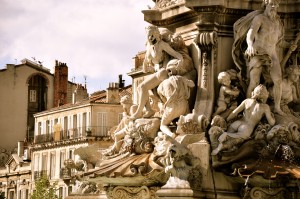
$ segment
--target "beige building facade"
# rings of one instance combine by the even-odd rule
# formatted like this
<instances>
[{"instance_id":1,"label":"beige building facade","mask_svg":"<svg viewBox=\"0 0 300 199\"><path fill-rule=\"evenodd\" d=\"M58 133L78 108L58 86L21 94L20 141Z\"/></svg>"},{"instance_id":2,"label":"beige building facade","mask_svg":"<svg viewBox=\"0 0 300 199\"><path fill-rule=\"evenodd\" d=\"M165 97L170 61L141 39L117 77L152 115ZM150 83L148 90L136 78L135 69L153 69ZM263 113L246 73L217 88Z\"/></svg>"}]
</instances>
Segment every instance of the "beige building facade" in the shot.
<instances>
[{"instance_id":1,"label":"beige building facade","mask_svg":"<svg viewBox=\"0 0 300 199\"><path fill-rule=\"evenodd\" d=\"M78 159L78 150L83 150L87 147L95 144L101 148L106 148L112 143L108 131L119 123L122 118L123 109L119 102L121 97L126 94L131 94L131 85L120 89L117 83L111 83L106 91L101 91L94 94L87 100L79 101L68 104L35 114L35 126L34 143L31 149L32 154L31 158L32 182L44 175L48 177L51 183L58 182L58 195L63 198L76 191L80 185L79 182L71 183L66 183L66 179L63 172L65 160L72 159L75 163ZM72 176L73 174L77 172L72 169ZM33 186L31 191L35 189Z\"/></svg>"},{"instance_id":2,"label":"beige building facade","mask_svg":"<svg viewBox=\"0 0 300 199\"><path fill-rule=\"evenodd\" d=\"M55 64L55 74L52 74L49 69L37 63L24 58L19 65L7 64L5 69L0 70L0 89L1 93L0 98L0 131L1 135L0 146L0 167L3 167L10 154L16 153L17 142L26 140L29 142L33 141L34 122L33 114L52 108L57 104L61 105L72 101L72 95L75 90L78 89L78 85L67 80L68 76L68 68L66 64L56 61ZM87 92L85 87L81 86L84 91L84 96L87 97Z\"/></svg>"},{"instance_id":3,"label":"beige building facade","mask_svg":"<svg viewBox=\"0 0 300 199\"><path fill-rule=\"evenodd\" d=\"M31 187L31 164L25 160L24 160L22 155L18 154L12 154L9 159L6 163L6 168L1 170L0 171L0 194L6 198L7 199L29 199L29 195Z\"/></svg>"}]
</instances>

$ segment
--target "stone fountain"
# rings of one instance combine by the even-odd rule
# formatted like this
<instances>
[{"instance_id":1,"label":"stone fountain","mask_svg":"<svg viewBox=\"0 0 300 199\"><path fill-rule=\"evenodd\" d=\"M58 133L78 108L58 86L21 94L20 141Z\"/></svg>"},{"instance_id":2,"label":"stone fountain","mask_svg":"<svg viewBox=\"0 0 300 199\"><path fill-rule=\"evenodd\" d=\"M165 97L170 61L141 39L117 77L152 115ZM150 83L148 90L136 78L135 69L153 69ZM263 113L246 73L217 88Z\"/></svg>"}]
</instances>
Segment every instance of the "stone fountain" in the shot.
<instances>
[{"instance_id":1,"label":"stone fountain","mask_svg":"<svg viewBox=\"0 0 300 199\"><path fill-rule=\"evenodd\" d=\"M91 167L82 167L76 176L66 176L66 183L76 180L84 182L84 190L68 198L184 198L300 198L299 188L300 168L300 134L299 130L300 120L299 54L300 0L232 0L228 1L220 0L201 1L191 0L158 0L153 8L143 11L145 20L151 24L146 30L147 42L145 56L142 66L135 69L146 75L145 80L138 85L137 96L138 101L134 104L127 99L121 100L124 110L123 119L111 134L115 142L108 150L100 151L98 163ZM78 167L74 162L66 162L66 169ZM81 164L89 165L91 163L87 160Z\"/></svg>"}]
</instances>

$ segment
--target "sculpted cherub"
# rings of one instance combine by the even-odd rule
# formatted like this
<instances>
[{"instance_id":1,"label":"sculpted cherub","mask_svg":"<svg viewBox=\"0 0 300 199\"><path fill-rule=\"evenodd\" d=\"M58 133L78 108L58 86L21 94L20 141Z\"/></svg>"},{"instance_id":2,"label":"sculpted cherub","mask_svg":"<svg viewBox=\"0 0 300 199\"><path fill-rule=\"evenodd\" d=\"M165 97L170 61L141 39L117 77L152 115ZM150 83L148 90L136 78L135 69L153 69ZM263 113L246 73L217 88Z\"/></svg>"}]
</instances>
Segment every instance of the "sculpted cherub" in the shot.
<instances>
[{"instance_id":1,"label":"sculpted cherub","mask_svg":"<svg viewBox=\"0 0 300 199\"><path fill-rule=\"evenodd\" d=\"M247 140L249 140L252 134L255 127L261 120L265 115L269 124L272 126L276 123L273 115L268 104L266 104L267 98L268 100L269 93L264 85L258 85L252 93L252 97L244 100L232 113L228 116L227 121L229 121L237 117L238 114L243 111L243 117L238 120L233 122L229 127L227 131L223 133L219 138L219 144L217 148L212 151L211 155L217 155L221 151L229 149L236 145L240 144Z\"/></svg>"},{"instance_id":2,"label":"sculpted cherub","mask_svg":"<svg viewBox=\"0 0 300 199\"><path fill-rule=\"evenodd\" d=\"M283 116L280 115L276 114L275 113L275 118L277 122L278 123L286 125L290 122L292 121L299 125L300 125L300 117L299 113L294 111L293 109L296 105L300 104L300 100L297 94L296 88L295 85L299 80L300 70L299 66L293 65L285 69L285 76L283 80L282 81L282 92L280 104L281 110L287 115ZM270 95L272 99L274 95L273 90L273 89L270 89Z\"/></svg>"},{"instance_id":3,"label":"sculpted cherub","mask_svg":"<svg viewBox=\"0 0 300 199\"><path fill-rule=\"evenodd\" d=\"M293 65L285 69L285 77L282 82L282 91L281 102L281 106L285 106L292 102L299 104L300 102L300 100L298 96L297 95L295 84L296 83L298 82L300 73L300 69L299 66ZM270 92L270 94L273 98L273 92Z\"/></svg>"},{"instance_id":4,"label":"sculpted cherub","mask_svg":"<svg viewBox=\"0 0 300 199\"><path fill-rule=\"evenodd\" d=\"M223 113L228 109L233 110L237 107L237 103L236 98L237 98L239 94L239 90L235 87L231 86L231 84L230 75L226 72L220 72L218 76L218 81L221 85L219 93L219 97L217 103L217 108L213 116L219 115Z\"/></svg>"},{"instance_id":5,"label":"sculpted cherub","mask_svg":"<svg viewBox=\"0 0 300 199\"><path fill-rule=\"evenodd\" d=\"M157 90L159 95L161 98L163 102L161 122L160 128L162 132L171 137L175 137L175 135L170 129L168 126L174 119L186 114L189 113L189 106L188 101L190 94L190 88L194 87L195 86L193 81L181 76L171 76L160 84Z\"/></svg>"}]
</instances>

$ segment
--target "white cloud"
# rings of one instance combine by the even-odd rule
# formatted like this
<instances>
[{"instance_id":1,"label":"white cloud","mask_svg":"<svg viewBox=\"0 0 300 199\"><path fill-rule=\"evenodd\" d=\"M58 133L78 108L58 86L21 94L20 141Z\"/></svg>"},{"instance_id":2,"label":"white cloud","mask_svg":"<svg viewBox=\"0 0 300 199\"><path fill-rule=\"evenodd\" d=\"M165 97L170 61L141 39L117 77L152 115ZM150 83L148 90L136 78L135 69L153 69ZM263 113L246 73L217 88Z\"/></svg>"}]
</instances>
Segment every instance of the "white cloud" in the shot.
<instances>
[{"instance_id":1,"label":"white cloud","mask_svg":"<svg viewBox=\"0 0 300 199\"><path fill-rule=\"evenodd\" d=\"M144 28L147 24L143 19L142 9L147 9L147 5L153 5L152 0L111 0L107 1L101 0L49 0L45 1L41 0L0 0L0 68L4 67L8 63L15 63L15 59L19 60L34 57L43 62L43 66L53 69L55 59L68 64L69 68L69 79L76 76L76 82L80 83L84 82L83 76L87 75L88 89L90 93L100 89L105 89L109 82L114 82L118 80L118 75L122 73L126 80L126 84L130 84L132 80L125 74L130 71L132 62L131 58L139 51L144 50L145 37Z\"/></svg>"}]
</instances>

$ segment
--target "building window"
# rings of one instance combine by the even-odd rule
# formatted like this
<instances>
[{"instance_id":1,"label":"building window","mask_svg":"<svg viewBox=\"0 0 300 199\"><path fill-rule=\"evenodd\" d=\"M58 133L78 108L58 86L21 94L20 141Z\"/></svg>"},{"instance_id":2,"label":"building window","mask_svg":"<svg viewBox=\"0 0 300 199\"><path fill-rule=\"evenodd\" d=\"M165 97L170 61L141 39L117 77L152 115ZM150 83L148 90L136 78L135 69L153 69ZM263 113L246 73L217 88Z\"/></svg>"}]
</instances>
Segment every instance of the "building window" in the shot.
<instances>
[{"instance_id":1,"label":"building window","mask_svg":"<svg viewBox=\"0 0 300 199\"><path fill-rule=\"evenodd\" d=\"M39 171L39 162L40 154L35 154L34 157L34 171Z\"/></svg>"},{"instance_id":2,"label":"building window","mask_svg":"<svg viewBox=\"0 0 300 199\"><path fill-rule=\"evenodd\" d=\"M69 159L75 160L74 159L74 151L75 150L71 149L69 151Z\"/></svg>"},{"instance_id":3,"label":"building window","mask_svg":"<svg viewBox=\"0 0 300 199\"><path fill-rule=\"evenodd\" d=\"M42 169L43 175L46 175L47 173L47 154L42 154Z\"/></svg>"},{"instance_id":4,"label":"building window","mask_svg":"<svg viewBox=\"0 0 300 199\"><path fill-rule=\"evenodd\" d=\"M61 151L60 154L60 169L64 167L65 155L65 151Z\"/></svg>"},{"instance_id":5,"label":"building window","mask_svg":"<svg viewBox=\"0 0 300 199\"><path fill-rule=\"evenodd\" d=\"M41 135L42 127L42 123L40 122L38 122L38 135Z\"/></svg>"},{"instance_id":6,"label":"building window","mask_svg":"<svg viewBox=\"0 0 300 199\"><path fill-rule=\"evenodd\" d=\"M63 187L59 187L59 198L63 198Z\"/></svg>"},{"instance_id":7,"label":"building window","mask_svg":"<svg viewBox=\"0 0 300 199\"><path fill-rule=\"evenodd\" d=\"M68 135L67 131L68 133L68 119L66 115L63 120L63 129L64 133L63 133L66 138Z\"/></svg>"},{"instance_id":8,"label":"building window","mask_svg":"<svg viewBox=\"0 0 300 199\"><path fill-rule=\"evenodd\" d=\"M97 115L97 132L96 132L98 136L106 136L107 134L107 113L105 112L98 112Z\"/></svg>"},{"instance_id":9,"label":"building window","mask_svg":"<svg viewBox=\"0 0 300 199\"><path fill-rule=\"evenodd\" d=\"M46 134L48 135L50 131L50 121L48 119L46 122Z\"/></svg>"},{"instance_id":10,"label":"building window","mask_svg":"<svg viewBox=\"0 0 300 199\"><path fill-rule=\"evenodd\" d=\"M69 196L72 192L72 186L69 186L68 189L68 194Z\"/></svg>"},{"instance_id":11,"label":"building window","mask_svg":"<svg viewBox=\"0 0 300 199\"><path fill-rule=\"evenodd\" d=\"M78 121L77 115L73 115L73 136L74 138L78 138L78 134L77 123L77 119Z\"/></svg>"},{"instance_id":12,"label":"building window","mask_svg":"<svg viewBox=\"0 0 300 199\"><path fill-rule=\"evenodd\" d=\"M87 113L83 113L82 120L82 126L83 134L87 129L86 130L87 125Z\"/></svg>"},{"instance_id":13,"label":"building window","mask_svg":"<svg viewBox=\"0 0 300 199\"><path fill-rule=\"evenodd\" d=\"M50 178L53 179L54 179L55 175L55 153L51 153L50 156Z\"/></svg>"},{"instance_id":14,"label":"building window","mask_svg":"<svg viewBox=\"0 0 300 199\"><path fill-rule=\"evenodd\" d=\"M20 199L28 199L28 189L22 189L24 190L20 190L20 197L19 195Z\"/></svg>"},{"instance_id":15,"label":"building window","mask_svg":"<svg viewBox=\"0 0 300 199\"><path fill-rule=\"evenodd\" d=\"M14 199L14 194L15 196L14 191L10 191L9 194L9 199Z\"/></svg>"},{"instance_id":16,"label":"building window","mask_svg":"<svg viewBox=\"0 0 300 199\"><path fill-rule=\"evenodd\" d=\"M30 90L30 94L29 98L30 102L36 102L36 90Z\"/></svg>"},{"instance_id":17,"label":"building window","mask_svg":"<svg viewBox=\"0 0 300 199\"><path fill-rule=\"evenodd\" d=\"M120 123L123 118L123 113L119 113L118 116L118 124L120 124Z\"/></svg>"}]
</instances>

